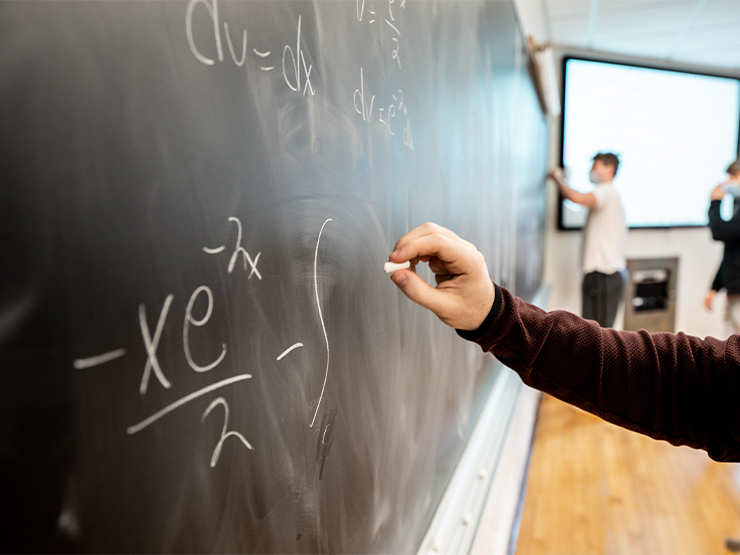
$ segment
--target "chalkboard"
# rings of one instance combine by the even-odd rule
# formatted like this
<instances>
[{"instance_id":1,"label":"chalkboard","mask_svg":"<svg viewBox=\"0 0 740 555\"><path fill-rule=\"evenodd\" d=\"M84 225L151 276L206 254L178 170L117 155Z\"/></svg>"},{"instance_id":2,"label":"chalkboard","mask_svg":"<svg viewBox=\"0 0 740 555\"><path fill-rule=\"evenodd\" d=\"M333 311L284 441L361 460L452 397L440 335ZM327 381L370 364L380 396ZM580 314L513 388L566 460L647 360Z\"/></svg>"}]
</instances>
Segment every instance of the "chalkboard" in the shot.
<instances>
[{"instance_id":1,"label":"chalkboard","mask_svg":"<svg viewBox=\"0 0 740 555\"><path fill-rule=\"evenodd\" d=\"M526 54L511 3L499 1L122 1L0 2L0 505L0 544L4 551L178 552L410 552L418 546L498 370L491 359L400 294L381 269L397 237L427 220L437 221L475 243L487 257L494 280L528 298L534 293L541 276L546 126L527 70Z\"/></svg>"}]
</instances>

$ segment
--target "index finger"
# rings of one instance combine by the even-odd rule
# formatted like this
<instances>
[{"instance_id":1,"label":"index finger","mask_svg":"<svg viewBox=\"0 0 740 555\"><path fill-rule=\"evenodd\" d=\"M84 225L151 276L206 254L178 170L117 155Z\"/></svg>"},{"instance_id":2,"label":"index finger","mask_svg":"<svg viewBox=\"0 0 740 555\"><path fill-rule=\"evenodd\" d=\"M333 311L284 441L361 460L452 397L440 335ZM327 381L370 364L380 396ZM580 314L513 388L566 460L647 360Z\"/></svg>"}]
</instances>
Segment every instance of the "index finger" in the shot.
<instances>
[{"instance_id":1,"label":"index finger","mask_svg":"<svg viewBox=\"0 0 740 555\"><path fill-rule=\"evenodd\" d=\"M461 238L452 231L437 224L431 222L427 222L411 231L398 240L394 248L394 252L389 256L390 260L398 262L406 262L406 258L401 259L398 255L399 251L403 250L404 246L415 240L435 234L447 237L452 241L456 242L469 248L476 249L473 244ZM420 261L428 261L433 254L421 255L413 258L412 264Z\"/></svg>"},{"instance_id":2,"label":"index finger","mask_svg":"<svg viewBox=\"0 0 740 555\"><path fill-rule=\"evenodd\" d=\"M406 242L435 233L442 234L454 239L460 239L454 232L435 223L431 222L427 222L410 231L398 240L394 247L394 251L400 249Z\"/></svg>"},{"instance_id":3,"label":"index finger","mask_svg":"<svg viewBox=\"0 0 740 555\"><path fill-rule=\"evenodd\" d=\"M447 269L456 274L465 273L466 262L468 262L470 246L457 237L453 238L443 233L434 233L406 241L395 253L395 259L400 262L435 256Z\"/></svg>"}]
</instances>

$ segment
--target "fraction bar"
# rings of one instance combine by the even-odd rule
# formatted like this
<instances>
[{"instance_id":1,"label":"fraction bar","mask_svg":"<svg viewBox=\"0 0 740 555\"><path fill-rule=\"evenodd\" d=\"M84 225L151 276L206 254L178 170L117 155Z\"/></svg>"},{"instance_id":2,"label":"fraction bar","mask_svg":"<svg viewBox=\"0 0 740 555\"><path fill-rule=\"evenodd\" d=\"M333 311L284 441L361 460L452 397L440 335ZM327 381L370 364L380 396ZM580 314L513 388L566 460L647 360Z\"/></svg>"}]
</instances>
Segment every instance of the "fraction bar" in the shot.
<instances>
[{"instance_id":1,"label":"fraction bar","mask_svg":"<svg viewBox=\"0 0 740 555\"><path fill-rule=\"evenodd\" d=\"M202 389L196 391L167 406L135 425L128 427L126 431L129 434L134 434L140 431L175 409L203 395L236 382L252 378L250 374L242 374L215 383Z\"/></svg>"}]
</instances>

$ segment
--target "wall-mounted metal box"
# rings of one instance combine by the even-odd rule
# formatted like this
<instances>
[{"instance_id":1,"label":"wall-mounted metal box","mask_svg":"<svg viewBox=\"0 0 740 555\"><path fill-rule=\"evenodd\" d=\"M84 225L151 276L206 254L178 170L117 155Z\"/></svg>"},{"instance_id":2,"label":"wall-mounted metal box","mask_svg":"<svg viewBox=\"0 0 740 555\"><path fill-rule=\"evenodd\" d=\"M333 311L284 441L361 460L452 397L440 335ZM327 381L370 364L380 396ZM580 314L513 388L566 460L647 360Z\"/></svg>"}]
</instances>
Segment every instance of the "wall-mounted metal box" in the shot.
<instances>
[{"instance_id":1,"label":"wall-mounted metal box","mask_svg":"<svg viewBox=\"0 0 740 555\"><path fill-rule=\"evenodd\" d=\"M629 278L625 289L624 318L624 329L634 331L645 329L651 332L674 332L675 325L676 299L676 289L678 265L678 258L654 258L650 259L627 259L627 269L629 273Z\"/></svg>"}]
</instances>

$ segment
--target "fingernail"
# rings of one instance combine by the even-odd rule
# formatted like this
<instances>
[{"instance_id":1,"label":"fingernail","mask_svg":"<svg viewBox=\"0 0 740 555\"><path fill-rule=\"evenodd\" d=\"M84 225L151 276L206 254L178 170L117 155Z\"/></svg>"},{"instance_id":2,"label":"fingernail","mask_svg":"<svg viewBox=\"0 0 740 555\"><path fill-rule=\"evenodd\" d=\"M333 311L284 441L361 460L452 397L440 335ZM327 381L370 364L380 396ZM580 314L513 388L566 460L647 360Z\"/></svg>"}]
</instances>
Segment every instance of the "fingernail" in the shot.
<instances>
[{"instance_id":1,"label":"fingernail","mask_svg":"<svg viewBox=\"0 0 740 555\"><path fill-rule=\"evenodd\" d=\"M398 255L400 251L398 248L391 253L389 257L393 257Z\"/></svg>"},{"instance_id":2,"label":"fingernail","mask_svg":"<svg viewBox=\"0 0 740 555\"><path fill-rule=\"evenodd\" d=\"M398 286L401 287L407 283L408 279L404 272L399 271L395 271L391 276L392 281Z\"/></svg>"}]
</instances>

